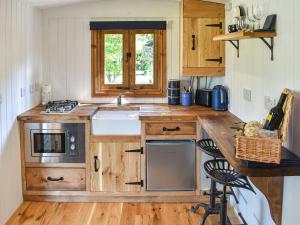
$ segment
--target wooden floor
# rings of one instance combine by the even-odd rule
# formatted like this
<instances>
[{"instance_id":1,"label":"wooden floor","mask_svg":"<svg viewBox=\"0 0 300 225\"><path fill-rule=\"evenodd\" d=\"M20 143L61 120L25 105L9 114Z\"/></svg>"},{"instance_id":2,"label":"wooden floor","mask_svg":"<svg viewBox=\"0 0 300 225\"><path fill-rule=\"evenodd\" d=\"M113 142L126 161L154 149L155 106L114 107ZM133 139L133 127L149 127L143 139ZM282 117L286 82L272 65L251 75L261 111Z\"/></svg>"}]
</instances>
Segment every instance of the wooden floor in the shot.
<instances>
[{"instance_id":1,"label":"wooden floor","mask_svg":"<svg viewBox=\"0 0 300 225\"><path fill-rule=\"evenodd\" d=\"M198 225L200 217L204 210L199 209L198 213L193 215L189 210L193 204L182 204L140 203L61 203L39 202L24 202L9 220L6 224L9 225ZM207 220L206 225L217 225L218 223L216 217L212 217Z\"/></svg>"}]
</instances>

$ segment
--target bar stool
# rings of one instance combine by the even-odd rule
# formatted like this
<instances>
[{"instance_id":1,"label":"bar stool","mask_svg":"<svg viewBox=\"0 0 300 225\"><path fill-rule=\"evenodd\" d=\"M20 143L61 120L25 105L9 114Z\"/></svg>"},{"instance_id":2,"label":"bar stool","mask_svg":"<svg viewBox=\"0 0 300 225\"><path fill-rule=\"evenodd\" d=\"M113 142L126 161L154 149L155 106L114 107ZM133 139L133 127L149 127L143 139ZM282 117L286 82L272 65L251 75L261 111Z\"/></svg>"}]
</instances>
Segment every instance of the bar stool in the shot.
<instances>
[{"instance_id":1,"label":"bar stool","mask_svg":"<svg viewBox=\"0 0 300 225\"><path fill-rule=\"evenodd\" d=\"M226 191L227 187L233 187L246 189L251 191L255 193L254 189L253 189L248 180L247 177L241 175L237 172L234 169L230 168L230 164L226 160L222 159L217 159L213 160L205 161L204 166L205 171L211 179L218 183L223 185L223 192L221 197L220 212L220 225L231 225L229 218L228 220L227 211L227 195ZM245 225L246 223L239 213Z\"/></svg>"},{"instance_id":2,"label":"bar stool","mask_svg":"<svg viewBox=\"0 0 300 225\"><path fill-rule=\"evenodd\" d=\"M212 178L211 180L210 189L209 193L205 192L204 191L204 195L209 195L210 199L209 204L204 203L200 203L190 209L194 214L200 208L204 208L205 212L200 222L200 225L204 225L206 220L209 215L218 214L220 213L220 204L216 202L216 198L217 198L223 194L223 192L217 190L217 184ZM201 139L201 140L197 142L198 147L205 153L210 156L213 157L214 160L219 159L224 159L223 155L212 139ZM233 190L231 186L230 188L230 192L226 191L228 192L225 193L233 195L236 202L239 203L236 196L235 195Z\"/></svg>"}]
</instances>

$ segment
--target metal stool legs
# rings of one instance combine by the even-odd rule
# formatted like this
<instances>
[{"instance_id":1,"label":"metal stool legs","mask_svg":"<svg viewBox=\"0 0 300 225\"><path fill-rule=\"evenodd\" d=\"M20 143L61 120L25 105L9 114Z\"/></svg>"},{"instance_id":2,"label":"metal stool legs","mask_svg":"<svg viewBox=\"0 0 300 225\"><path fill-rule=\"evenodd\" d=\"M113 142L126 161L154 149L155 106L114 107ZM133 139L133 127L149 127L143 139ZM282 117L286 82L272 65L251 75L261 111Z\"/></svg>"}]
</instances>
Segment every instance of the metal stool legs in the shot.
<instances>
[{"instance_id":1,"label":"metal stool legs","mask_svg":"<svg viewBox=\"0 0 300 225\"><path fill-rule=\"evenodd\" d=\"M222 192L218 191L216 185L217 187L217 183L215 181L211 180L210 191L210 193L204 193L205 195L209 195L210 197L210 203L208 204L204 203L200 203L196 205L197 206L191 208L191 210L194 214L200 208L204 208L205 212L202 217L201 222L200 220L200 225L204 225L206 220L209 215L218 214L219 214L220 210L220 204L216 202L216 198L221 195Z\"/></svg>"},{"instance_id":2,"label":"metal stool legs","mask_svg":"<svg viewBox=\"0 0 300 225\"><path fill-rule=\"evenodd\" d=\"M231 224L227 216L227 200L226 191L227 187L225 184L223 187L223 193L221 198L220 215L220 225L229 225Z\"/></svg>"}]
</instances>

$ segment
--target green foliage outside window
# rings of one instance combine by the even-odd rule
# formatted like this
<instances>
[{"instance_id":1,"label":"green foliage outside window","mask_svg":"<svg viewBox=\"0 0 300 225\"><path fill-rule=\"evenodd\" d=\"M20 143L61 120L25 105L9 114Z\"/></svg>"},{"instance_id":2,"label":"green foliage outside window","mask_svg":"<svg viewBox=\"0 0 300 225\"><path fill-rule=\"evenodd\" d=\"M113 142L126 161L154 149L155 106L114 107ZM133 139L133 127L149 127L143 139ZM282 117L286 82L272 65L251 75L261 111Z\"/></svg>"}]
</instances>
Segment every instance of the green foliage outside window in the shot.
<instances>
[{"instance_id":1,"label":"green foliage outside window","mask_svg":"<svg viewBox=\"0 0 300 225\"><path fill-rule=\"evenodd\" d=\"M123 34L106 34L105 37L105 83L110 84L122 84L123 74ZM154 48L153 50L154 42L154 38L153 34L136 34L136 51L135 55L136 59L135 64L136 73L137 75L145 77L146 80L141 83L153 83L153 60Z\"/></svg>"}]
</instances>

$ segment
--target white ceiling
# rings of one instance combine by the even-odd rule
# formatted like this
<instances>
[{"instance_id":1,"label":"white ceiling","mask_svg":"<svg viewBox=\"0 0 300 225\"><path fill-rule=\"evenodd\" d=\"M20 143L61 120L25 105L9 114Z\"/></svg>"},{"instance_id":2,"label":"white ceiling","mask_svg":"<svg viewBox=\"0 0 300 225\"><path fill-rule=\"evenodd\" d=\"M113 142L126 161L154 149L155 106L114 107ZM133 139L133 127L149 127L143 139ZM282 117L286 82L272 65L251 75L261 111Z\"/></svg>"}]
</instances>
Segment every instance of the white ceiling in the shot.
<instances>
[{"instance_id":1,"label":"white ceiling","mask_svg":"<svg viewBox=\"0 0 300 225\"><path fill-rule=\"evenodd\" d=\"M110 0L27 0L30 4L36 7L44 9L47 8L60 6L77 3L86 2L93 2L108 1L112 1ZM180 0L163 0L166 1L182 1ZM143 0L146 1L155 1L153 0ZM158 1L163 1L161 0L155 0Z\"/></svg>"},{"instance_id":2,"label":"white ceiling","mask_svg":"<svg viewBox=\"0 0 300 225\"><path fill-rule=\"evenodd\" d=\"M83 2L89 2L98 1L96 0L27 0L30 4L36 7L42 8L46 8L60 6L71 4Z\"/></svg>"}]
</instances>

